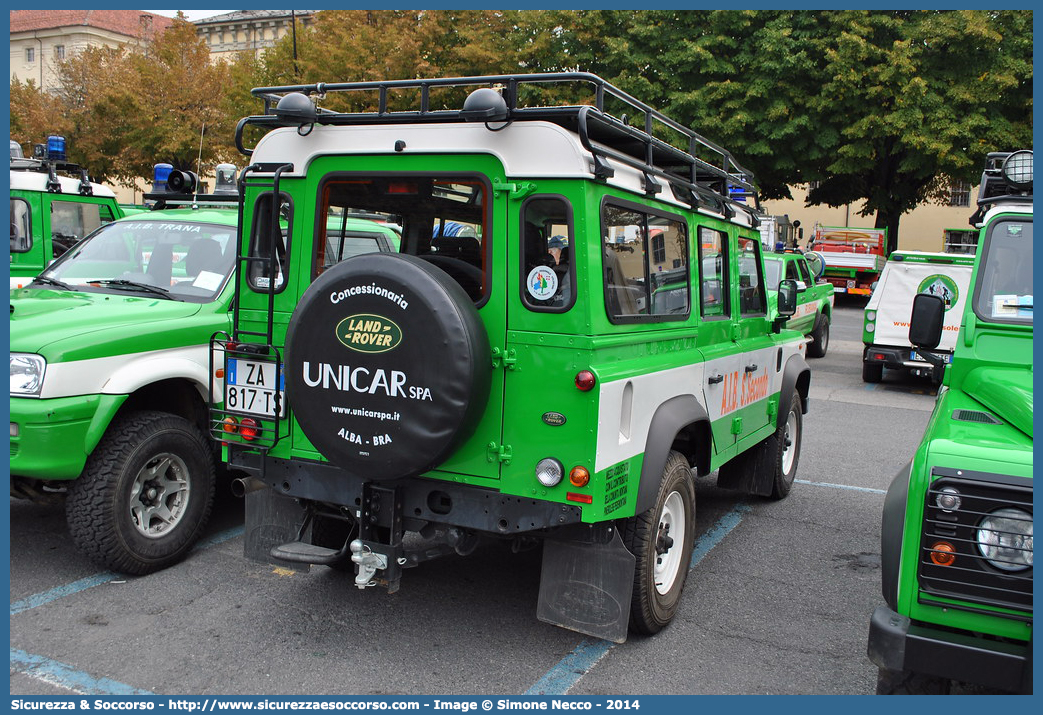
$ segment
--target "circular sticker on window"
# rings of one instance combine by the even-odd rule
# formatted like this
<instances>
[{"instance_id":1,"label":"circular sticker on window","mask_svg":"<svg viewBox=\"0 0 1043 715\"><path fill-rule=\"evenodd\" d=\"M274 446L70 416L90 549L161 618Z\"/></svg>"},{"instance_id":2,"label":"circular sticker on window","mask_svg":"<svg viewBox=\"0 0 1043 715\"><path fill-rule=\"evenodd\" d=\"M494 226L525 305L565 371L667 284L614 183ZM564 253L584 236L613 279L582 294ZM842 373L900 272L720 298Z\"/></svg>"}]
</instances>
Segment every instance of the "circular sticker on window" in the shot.
<instances>
[{"instance_id":1,"label":"circular sticker on window","mask_svg":"<svg viewBox=\"0 0 1043 715\"><path fill-rule=\"evenodd\" d=\"M557 276L553 270L546 266L537 266L530 271L527 278L527 291L535 300L547 300L553 297L557 291L558 285L558 281Z\"/></svg>"},{"instance_id":2,"label":"circular sticker on window","mask_svg":"<svg viewBox=\"0 0 1043 715\"><path fill-rule=\"evenodd\" d=\"M955 281L949 276L942 274L934 274L924 279L919 285L917 292L930 294L942 298L944 304L944 308L947 312L957 303L959 296L959 290Z\"/></svg>"}]
</instances>

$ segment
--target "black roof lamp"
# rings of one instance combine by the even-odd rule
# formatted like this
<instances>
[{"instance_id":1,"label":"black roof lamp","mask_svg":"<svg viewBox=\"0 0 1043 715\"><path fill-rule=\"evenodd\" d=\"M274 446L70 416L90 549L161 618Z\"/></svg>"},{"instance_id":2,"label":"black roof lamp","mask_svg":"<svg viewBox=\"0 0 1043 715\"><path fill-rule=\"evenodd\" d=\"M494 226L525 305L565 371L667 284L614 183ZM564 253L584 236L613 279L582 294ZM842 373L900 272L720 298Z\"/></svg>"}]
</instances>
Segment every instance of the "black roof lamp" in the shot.
<instances>
[{"instance_id":1,"label":"black roof lamp","mask_svg":"<svg viewBox=\"0 0 1043 715\"><path fill-rule=\"evenodd\" d=\"M275 108L274 113L286 126L314 124L317 120L317 110L314 104L308 96L299 92L291 92L281 97Z\"/></svg>"},{"instance_id":2,"label":"black roof lamp","mask_svg":"<svg viewBox=\"0 0 1043 715\"><path fill-rule=\"evenodd\" d=\"M479 88L469 94L464 103L460 115L466 121L498 122L508 120L508 110L507 103L499 92L490 88Z\"/></svg>"}]
</instances>

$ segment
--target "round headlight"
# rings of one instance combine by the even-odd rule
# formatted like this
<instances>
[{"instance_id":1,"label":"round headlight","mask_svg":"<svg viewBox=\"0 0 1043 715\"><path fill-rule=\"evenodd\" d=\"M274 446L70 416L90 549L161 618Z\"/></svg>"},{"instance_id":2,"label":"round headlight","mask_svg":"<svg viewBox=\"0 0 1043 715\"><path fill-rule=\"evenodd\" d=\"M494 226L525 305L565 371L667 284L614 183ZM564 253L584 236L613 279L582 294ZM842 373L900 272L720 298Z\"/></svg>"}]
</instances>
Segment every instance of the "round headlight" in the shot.
<instances>
[{"instance_id":1,"label":"round headlight","mask_svg":"<svg viewBox=\"0 0 1043 715\"><path fill-rule=\"evenodd\" d=\"M537 463L536 468L536 479L543 485L547 487L553 487L560 483L564 475L564 471L561 462L553 458L544 458Z\"/></svg>"},{"instance_id":2,"label":"round headlight","mask_svg":"<svg viewBox=\"0 0 1043 715\"><path fill-rule=\"evenodd\" d=\"M946 512L951 512L960 508L962 501L959 495L959 491L952 486L946 486L940 490L936 497L935 501L937 506Z\"/></svg>"},{"instance_id":3,"label":"round headlight","mask_svg":"<svg viewBox=\"0 0 1043 715\"><path fill-rule=\"evenodd\" d=\"M1002 508L988 515L980 522L977 532L977 546L982 555L991 566L1007 572L1015 572L1030 569L1033 564L1033 524L1031 515L1019 509L1013 508Z\"/></svg>"},{"instance_id":4,"label":"round headlight","mask_svg":"<svg viewBox=\"0 0 1043 715\"><path fill-rule=\"evenodd\" d=\"M866 332L871 333L875 332L875 323L870 322L865 325L865 328Z\"/></svg>"},{"instance_id":5,"label":"round headlight","mask_svg":"<svg viewBox=\"0 0 1043 715\"><path fill-rule=\"evenodd\" d=\"M1004 161L1002 167L1002 173L1007 182L1019 189L1026 189L1031 187L1033 183L1033 152L1026 150L1012 152Z\"/></svg>"},{"instance_id":6,"label":"round headlight","mask_svg":"<svg viewBox=\"0 0 1043 715\"><path fill-rule=\"evenodd\" d=\"M865 314L865 318L870 321L875 321L876 317L876 311L867 311Z\"/></svg>"}]
</instances>

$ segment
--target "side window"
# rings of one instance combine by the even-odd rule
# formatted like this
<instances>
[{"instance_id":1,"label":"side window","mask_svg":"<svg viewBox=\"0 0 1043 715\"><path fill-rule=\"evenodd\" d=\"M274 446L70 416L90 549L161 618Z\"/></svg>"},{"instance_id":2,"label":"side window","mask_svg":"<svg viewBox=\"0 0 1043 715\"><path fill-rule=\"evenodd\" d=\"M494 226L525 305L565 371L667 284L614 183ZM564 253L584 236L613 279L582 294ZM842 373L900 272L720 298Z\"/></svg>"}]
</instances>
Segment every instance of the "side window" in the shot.
<instances>
[{"instance_id":1,"label":"side window","mask_svg":"<svg viewBox=\"0 0 1043 715\"><path fill-rule=\"evenodd\" d=\"M30 210L28 203L24 199L10 198L10 213L11 229L10 248L11 252L27 252L32 245Z\"/></svg>"},{"instance_id":2,"label":"side window","mask_svg":"<svg viewBox=\"0 0 1043 715\"><path fill-rule=\"evenodd\" d=\"M800 274L797 261L786 262L786 273L785 278L794 280L795 281L801 281L804 279Z\"/></svg>"},{"instance_id":3,"label":"side window","mask_svg":"<svg viewBox=\"0 0 1043 715\"><path fill-rule=\"evenodd\" d=\"M101 226L102 222L99 204L61 201L51 201L51 228L53 251L53 257L56 258L63 254L84 236Z\"/></svg>"},{"instance_id":4,"label":"side window","mask_svg":"<svg viewBox=\"0 0 1043 715\"><path fill-rule=\"evenodd\" d=\"M699 255L701 302L701 315L707 318L726 317L730 316L728 272L727 236L721 232L702 226L699 229Z\"/></svg>"},{"instance_id":5,"label":"side window","mask_svg":"<svg viewBox=\"0 0 1043 715\"><path fill-rule=\"evenodd\" d=\"M575 303L575 262L572 257L574 243L571 205L562 197L534 197L527 200L522 210L521 242L522 300L527 307L536 311L565 312Z\"/></svg>"},{"instance_id":6,"label":"side window","mask_svg":"<svg viewBox=\"0 0 1043 715\"><path fill-rule=\"evenodd\" d=\"M806 285L810 287L815 285L815 280L811 275L810 270L805 260L801 260L797 261L798 267L799 265L800 278Z\"/></svg>"},{"instance_id":7,"label":"side window","mask_svg":"<svg viewBox=\"0 0 1043 715\"><path fill-rule=\"evenodd\" d=\"M766 297L761 274L760 240L746 237L738 237L739 259L739 305L740 315L745 316L766 314Z\"/></svg>"},{"instance_id":8,"label":"side window","mask_svg":"<svg viewBox=\"0 0 1043 715\"><path fill-rule=\"evenodd\" d=\"M626 322L627 318L654 317L683 320L688 316L691 302L688 269L688 240L686 226L681 220L649 213L639 208L625 207L606 204L603 211L603 254L606 308L612 322Z\"/></svg>"},{"instance_id":9,"label":"side window","mask_svg":"<svg viewBox=\"0 0 1043 715\"><path fill-rule=\"evenodd\" d=\"M292 223L292 203L289 195L282 193L279 198L279 205L276 209L272 192L266 192L258 197L255 204L248 254L249 258L260 258L273 260L251 260L248 265L248 281L250 286L256 290L265 291L271 289L277 292L285 286L287 251L290 238L290 227Z\"/></svg>"}]
</instances>

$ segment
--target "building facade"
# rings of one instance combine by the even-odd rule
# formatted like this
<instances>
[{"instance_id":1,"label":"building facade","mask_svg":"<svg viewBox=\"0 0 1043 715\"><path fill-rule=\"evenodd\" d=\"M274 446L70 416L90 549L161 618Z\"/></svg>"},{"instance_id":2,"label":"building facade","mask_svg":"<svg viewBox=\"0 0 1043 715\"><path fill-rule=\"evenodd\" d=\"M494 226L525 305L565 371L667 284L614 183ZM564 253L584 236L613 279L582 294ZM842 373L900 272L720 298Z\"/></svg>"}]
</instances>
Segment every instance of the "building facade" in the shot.
<instances>
[{"instance_id":1,"label":"building facade","mask_svg":"<svg viewBox=\"0 0 1043 715\"><path fill-rule=\"evenodd\" d=\"M315 12L311 10L241 10L194 21L199 36L206 41L213 59L233 60L235 54L245 51L258 53L270 47L285 36L292 34L295 22L298 31L310 23Z\"/></svg>"},{"instance_id":2,"label":"building facade","mask_svg":"<svg viewBox=\"0 0 1043 715\"><path fill-rule=\"evenodd\" d=\"M11 10L10 15L10 80L32 81L40 88L48 91L56 86L56 63L91 46L119 47L128 44L142 44L155 33L161 32L171 24L171 19L148 12L133 10Z\"/></svg>"},{"instance_id":3,"label":"building facade","mask_svg":"<svg viewBox=\"0 0 1043 715\"><path fill-rule=\"evenodd\" d=\"M967 246L972 251L977 232L967 223L974 210L973 203L978 188L964 183L952 189L948 205L924 204L900 217L898 249L940 252L967 252ZM800 220L804 235L803 247L811 235L816 224L837 227L874 227L875 215L863 216L858 213L864 204L851 204L835 208L823 205L804 206L809 189L807 185L790 186L792 199L763 201L762 206L767 213L773 215L787 215L791 220Z\"/></svg>"}]
</instances>

